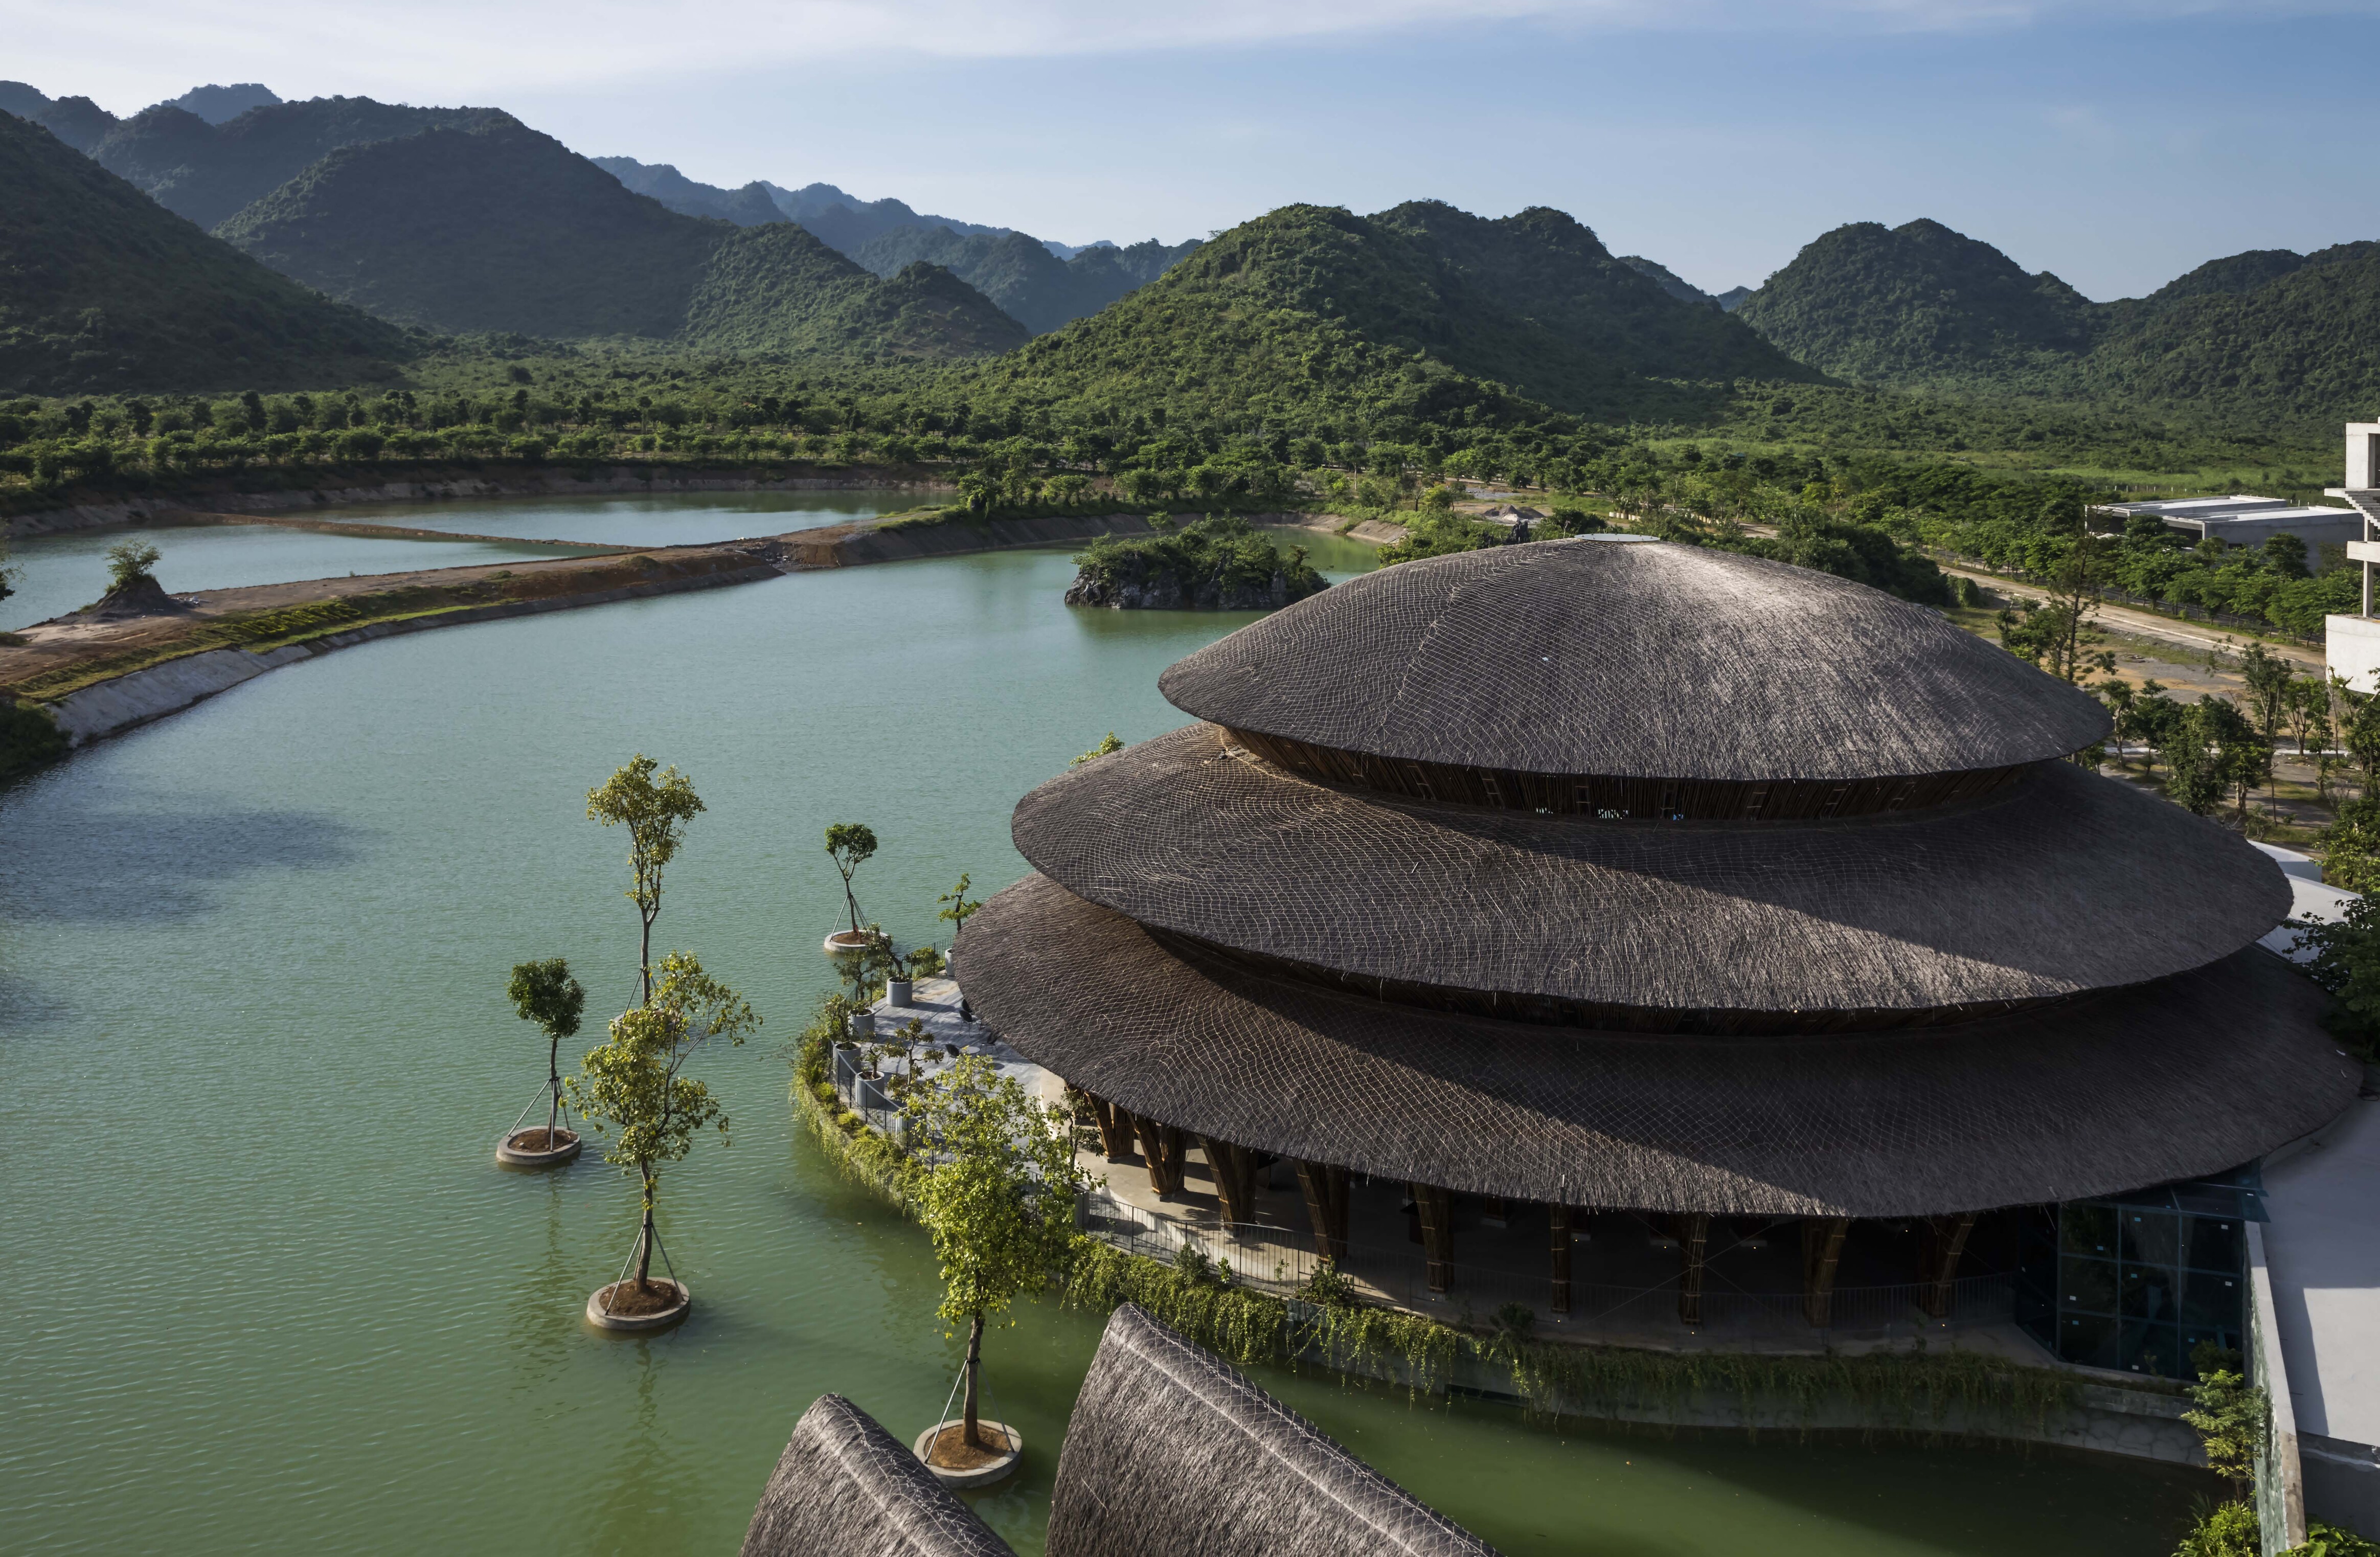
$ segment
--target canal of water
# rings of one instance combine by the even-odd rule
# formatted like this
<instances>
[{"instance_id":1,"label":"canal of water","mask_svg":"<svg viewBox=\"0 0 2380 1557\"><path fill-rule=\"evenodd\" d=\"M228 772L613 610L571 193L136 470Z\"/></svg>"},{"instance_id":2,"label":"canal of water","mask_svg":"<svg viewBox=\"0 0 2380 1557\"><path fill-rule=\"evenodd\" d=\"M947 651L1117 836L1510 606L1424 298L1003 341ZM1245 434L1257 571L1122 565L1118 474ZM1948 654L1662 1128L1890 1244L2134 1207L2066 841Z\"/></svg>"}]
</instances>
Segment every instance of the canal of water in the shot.
<instances>
[{"instance_id":1,"label":"canal of water","mask_svg":"<svg viewBox=\"0 0 2380 1557\"><path fill-rule=\"evenodd\" d=\"M19 1313L0 1342L0 1550L31 1553L348 1551L731 1553L795 1417L822 1391L843 1392L903 1436L934 1418L956 1356L934 1319L933 1265L921 1234L835 1176L790 1116L786 1049L829 975L817 948L841 901L820 836L832 821L867 821L884 844L857 882L864 909L906 941L932 938L934 900L963 870L995 887L1024 870L1006 836L1014 800L1110 730L1137 740L1184 722L1154 689L1161 667L1248 616L1069 611L1063 553L1018 553L868 567L399 638L279 671L0 793L0 1125L8 1187L0 1212ZM1275 1370L1263 1381L1388 1475L1512 1553L2162 1557L2203 1479L2159 1467L2048 1453L1553 1432L1481 1403L1439 1403ZM663 1236L698 1301L687 1326L649 1340L589 1332L579 1309L629 1247L633 1186L594 1158L544 1177L496 1170L492 1143L539 1086L544 1048L503 999L512 962L566 955L604 1013L627 1000L637 940L621 838L584 820L584 793L637 750L683 767L708 804L669 874L656 944L691 949L765 1015L758 1039L699 1062L734 1121L663 1176ZM990 1401L1031 1445L1024 1476L978 1506L1022 1551L1038 1551L1057 1449L1099 1320L1033 1304L987 1343ZM347 570L348 538L307 536L303 578ZM1321 540L1326 570L1362 566L1361 551Z\"/></svg>"}]
</instances>

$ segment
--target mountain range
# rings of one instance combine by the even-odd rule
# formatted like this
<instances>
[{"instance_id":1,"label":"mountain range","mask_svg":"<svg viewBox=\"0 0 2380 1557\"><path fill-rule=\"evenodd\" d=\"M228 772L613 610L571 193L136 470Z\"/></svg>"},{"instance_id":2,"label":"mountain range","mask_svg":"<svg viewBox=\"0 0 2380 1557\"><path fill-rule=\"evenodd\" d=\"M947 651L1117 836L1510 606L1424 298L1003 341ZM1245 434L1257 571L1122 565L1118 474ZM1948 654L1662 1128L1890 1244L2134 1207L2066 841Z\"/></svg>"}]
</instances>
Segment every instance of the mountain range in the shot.
<instances>
[{"instance_id":1,"label":"mountain range","mask_svg":"<svg viewBox=\"0 0 2380 1557\"><path fill-rule=\"evenodd\" d=\"M1003 349L1024 340L1025 331L964 282L918 266L880 280L790 222L747 225L684 215L625 188L614 176L546 136L501 115L341 147L218 227L217 236L276 270L388 319L443 332L509 332L563 339L623 335L740 351L856 351L931 359Z\"/></svg>"},{"instance_id":2,"label":"mountain range","mask_svg":"<svg viewBox=\"0 0 2380 1557\"><path fill-rule=\"evenodd\" d=\"M1159 383L1224 415L1224 385L1257 407L1310 385L1376 403L1513 393L1588 417L1691 420L1713 405L1709 385L1845 381L1884 389L2183 408L2244 426L2369 415L2380 378L2380 244L2247 251L2204 263L2147 297L2102 303L1937 222L1851 224L1820 236L1759 287L1709 296L1645 256L1614 256L1575 219L1542 206L1494 220L1423 201L1365 216L1312 204L1281 208L1208 243L1066 246L820 185L719 189L629 158L588 159L492 107L421 107L344 97L286 103L257 83L203 87L121 120L91 102L0 81L18 194L6 219L21 268L0 287L12 387L279 382L306 364L399 361L419 341L322 300L346 302L392 325L574 339L624 337L722 352L946 360L1004 352L1038 335L1032 370L1138 402ZM252 260L315 290L265 286ZM112 234L108 251L58 234Z\"/></svg>"},{"instance_id":3,"label":"mountain range","mask_svg":"<svg viewBox=\"0 0 2380 1557\"><path fill-rule=\"evenodd\" d=\"M1850 224L1821 236L1739 304L1735 313L1794 358L1833 375L1868 384L1969 394L2010 392L2219 408L2236 420L2274 416L2316 421L2370 414L2380 389L2380 243L2348 243L2303 256L2286 249L2252 250L2206 262L2144 298L2095 303L2051 273L2029 274L1996 248L1927 219L1888 229L1875 223Z\"/></svg>"},{"instance_id":4,"label":"mountain range","mask_svg":"<svg viewBox=\"0 0 2380 1557\"><path fill-rule=\"evenodd\" d=\"M20 117L0 113L0 390L50 394L324 386L395 376L395 364L419 355L426 343L389 322L336 303L264 267L170 213L49 131Z\"/></svg>"}]
</instances>

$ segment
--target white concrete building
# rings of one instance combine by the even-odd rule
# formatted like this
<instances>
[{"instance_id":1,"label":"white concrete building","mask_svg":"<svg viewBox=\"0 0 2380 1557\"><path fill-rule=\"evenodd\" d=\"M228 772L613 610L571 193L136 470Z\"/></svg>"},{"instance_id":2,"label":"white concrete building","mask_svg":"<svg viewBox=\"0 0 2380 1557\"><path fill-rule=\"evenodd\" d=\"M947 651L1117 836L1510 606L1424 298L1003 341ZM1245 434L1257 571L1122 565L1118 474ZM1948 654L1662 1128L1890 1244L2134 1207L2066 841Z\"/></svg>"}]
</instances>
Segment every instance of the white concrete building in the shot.
<instances>
[{"instance_id":1,"label":"white concrete building","mask_svg":"<svg viewBox=\"0 0 2380 1557\"><path fill-rule=\"evenodd\" d=\"M2204 538L2215 536L2234 546L2258 546L2276 533L2290 533L2305 541L2310 554L2322 545L2342 545L2362 539L2361 516L2350 506L2295 506L2282 499L2234 493L2224 497L2164 501L2146 501L2106 505L2095 511L2104 516L2125 519L2139 517L2155 517L2169 528Z\"/></svg>"},{"instance_id":2,"label":"white concrete building","mask_svg":"<svg viewBox=\"0 0 2380 1557\"><path fill-rule=\"evenodd\" d=\"M2374 541L2374 521L2380 517L2380 423L2348 424L2345 430L2345 482L2341 488L2326 489L2326 494L2347 500L2362 517L2362 532L2346 546L2350 560L2362 564L2362 607L2356 615L2332 615L2325 617L2325 651L2328 669L2360 693L2380 692L2380 621L2374 620L2373 564L2380 559L2380 541Z\"/></svg>"}]
</instances>

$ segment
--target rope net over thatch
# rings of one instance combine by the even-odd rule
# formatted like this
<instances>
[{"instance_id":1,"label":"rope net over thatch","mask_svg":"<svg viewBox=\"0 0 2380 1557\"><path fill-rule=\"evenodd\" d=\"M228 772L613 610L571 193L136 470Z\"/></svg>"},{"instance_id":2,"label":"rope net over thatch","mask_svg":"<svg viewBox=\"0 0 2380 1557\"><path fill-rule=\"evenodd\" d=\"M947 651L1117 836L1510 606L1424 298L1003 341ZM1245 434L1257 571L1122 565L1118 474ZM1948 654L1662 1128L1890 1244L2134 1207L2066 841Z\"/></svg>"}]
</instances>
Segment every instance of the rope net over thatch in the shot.
<instances>
[{"instance_id":1,"label":"rope net over thatch","mask_svg":"<svg viewBox=\"0 0 2380 1557\"><path fill-rule=\"evenodd\" d=\"M1048 1557L1477 1557L1493 1550L1408 1494L1223 1362L1128 1304L1114 1311L1075 1404L1052 1491Z\"/></svg>"},{"instance_id":2,"label":"rope net over thatch","mask_svg":"<svg viewBox=\"0 0 2380 1557\"><path fill-rule=\"evenodd\" d=\"M2105 738L2111 718L2101 703L1924 609L1844 579L1763 559L1677 545L1557 541L1500 547L1401 565L1349 581L1221 639L1169 667L1159 687L1178 708L1216 724L1324 748L1414 761L1535 773L1715 781L1852 780L1998 769L2067 754Z\"/></svg>"},{"instance_id":3,"label":"rope net over thatch","mask_svg":"<svg viewBox=\"0 0 2380 1557\"><path fill-rule=\"evenodd\" d=\"M1252 1150L1467 1193L1565 1205L1712 1214L1879 1217L1947 1214L2095 1196L2218 1171L2315 1128L2352 1100L2362 1077L2319 1026L2325 993L2259 946L2157 982L1948 1026L1758 1037L1637 1033L1530 1024L1427 1011L1182 955L1135 922L1036 876L997 894L971 921L955 953L956 975L979 1015L1007 1043L1088 1092L1145 1118Z\"/></svg>"},{"instance_id":4,"label":"rope net over thatch","mask_svg":"<svg viewBox=\"0 0 2380 1557\"><path fill-rule=\"evenodd\" d=\"M1584 1014L1592 1026L1732 1029L1917 1020L1929 1011L2039 1001L2159 978L2218 960L2266 933L2289 912L2289 891L2271 861L2226 830L2166 801L2061 762L2043 764L1987 798L1934 811L1799 823L1614 821L1442 807L1315 782L1236 749L1214 725L1188 725L1050 779L1018 804L1012 831L1020 853L1072 892L1154 927L1341 975L1361 989L1378 980L1614 1008Z\"/></svg>"},{"instance_id":5,"label":"rope net over thatch","mask_svg":"<svg viewBox=\"0 0 2380 1557\"><path fill-rule=\"evenodd\" d=\"M740 1551L743 1557L1011 1557L1014 1552L959 1498L941 1485L922 1463L863 1411L837 1394L820 1396L800 1418L761 1498Z\"/></svg>"}]
</instances>

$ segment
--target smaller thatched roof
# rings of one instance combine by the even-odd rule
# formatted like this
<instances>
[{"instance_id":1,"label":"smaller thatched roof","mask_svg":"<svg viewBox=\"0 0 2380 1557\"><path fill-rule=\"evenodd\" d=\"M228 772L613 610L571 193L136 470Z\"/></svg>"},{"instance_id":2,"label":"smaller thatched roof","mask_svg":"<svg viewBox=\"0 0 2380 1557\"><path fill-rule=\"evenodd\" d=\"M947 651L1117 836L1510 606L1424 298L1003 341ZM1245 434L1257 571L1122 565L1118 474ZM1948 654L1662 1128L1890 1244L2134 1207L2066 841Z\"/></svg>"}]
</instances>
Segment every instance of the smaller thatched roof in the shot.
<instances>
[{"instance_id":1,"label":"smaller thatched roof","mask_svg":"<svg viewBox=\"0 0 2380 1557\"><path fill-rule=\"evenodd\" d=\"M2066 754L2104 737L2111 721L2103 704L1923 608L1841 578L1754 557L1672 544L1606 545L1585 541L1503 546L1401 565L1354 579L1231 634L1169 667L1159 687L1178 708L1219 724L1378 757L1542 773L1707 780L1855 779L1998 768Z\"/></svg>"},{"instance_id":2,"label":"smaller thatched roof","mask_svg":"<svg viewBox=\"0 0 2380 1557\"><path fill-rule=\"evenodd\" d=\"M941 1485L920 1461L864 1412L838 1394L821 1395L800 1418L761 1498L741 1550L742 1557L1014 1557L1012 1551L957 1497Z\"/></svg>"},{"instance_id":3,"label":"smaller thatched roof","mask_svg":"<svg viewBox=\"0 0 2380 1557\"><path fill-rule=\"evenodd\" d=\"M1047 1557L1405 1557L1488 1553L1493 1550L1405 1492L1228 1366L1127 1303L1112 1315L1071 1417L1052 1496Z\"/></svg>"}]
</instances>

